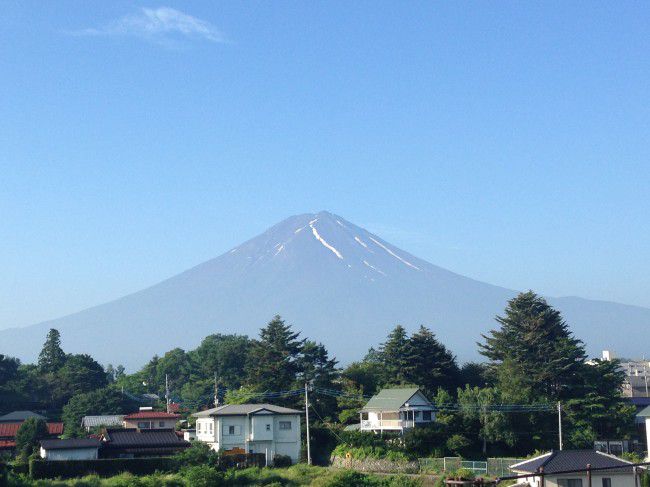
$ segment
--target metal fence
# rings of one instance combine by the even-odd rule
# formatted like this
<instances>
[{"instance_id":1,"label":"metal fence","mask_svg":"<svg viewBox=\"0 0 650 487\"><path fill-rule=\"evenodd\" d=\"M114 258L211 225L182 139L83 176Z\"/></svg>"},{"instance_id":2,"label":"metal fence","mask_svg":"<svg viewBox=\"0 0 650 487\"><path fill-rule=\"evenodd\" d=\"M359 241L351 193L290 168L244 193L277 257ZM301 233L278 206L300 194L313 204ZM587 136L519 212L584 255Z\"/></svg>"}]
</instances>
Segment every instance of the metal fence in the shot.
<instances>
[{"instance_id":1,"label":"metal fence","mask_svg":"<svg viewBox=\"0 0 650 487\"><path fill-rule=\"evenodd\" d=\"M452 472L461 468L472 471L474 474L493 477L500 477L510 473L509 466L524 460L516 458L490 458L486 461L480 461L464 460L459 457L442 457L440 458L422 458L418 459L421 472L443 473L441 472Z\"/></svg>"}]
</instances>

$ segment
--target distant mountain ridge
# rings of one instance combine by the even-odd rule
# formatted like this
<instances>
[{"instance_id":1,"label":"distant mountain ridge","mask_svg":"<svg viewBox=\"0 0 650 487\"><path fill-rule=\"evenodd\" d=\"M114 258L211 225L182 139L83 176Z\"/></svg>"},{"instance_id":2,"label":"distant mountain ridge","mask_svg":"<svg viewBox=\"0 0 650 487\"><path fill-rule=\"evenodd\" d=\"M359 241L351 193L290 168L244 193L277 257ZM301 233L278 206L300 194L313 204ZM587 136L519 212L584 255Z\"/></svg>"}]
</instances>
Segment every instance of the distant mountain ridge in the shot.
<instances>
[{"instance_id":1,"label":"distant mountain ridge","mask_svg":"<svg viewBox=\"0 0 650 487\"><path fill-rule=\"evenodd\" d=\"M148 288L113 301L60 318L23 328L0 330L0 352L31 361L35 359L49 327L60 329L65 351L89 353L103 363L123 364L131 369L142 365L152 356L176 347L194 348L204 336L214 333L239 333L254 336L275 314L279 314L307 337L323 342L332 354L344 362L360 359L370 346L377 346L398 322L411 331L421 324L427 325L463 360L477 358L476 343L480 336L495 326L494 318L517 292L465 277L422 260L336 215L324 212L293 216L273 226L263 233L219 256ZM563 314L577 337L585 341L590 353L597 354L603 348L632 356L645 354L644 345L638 338L650 325L650 309L614 303L572 297L548 298Z\"/></svg>"}]
</instances>

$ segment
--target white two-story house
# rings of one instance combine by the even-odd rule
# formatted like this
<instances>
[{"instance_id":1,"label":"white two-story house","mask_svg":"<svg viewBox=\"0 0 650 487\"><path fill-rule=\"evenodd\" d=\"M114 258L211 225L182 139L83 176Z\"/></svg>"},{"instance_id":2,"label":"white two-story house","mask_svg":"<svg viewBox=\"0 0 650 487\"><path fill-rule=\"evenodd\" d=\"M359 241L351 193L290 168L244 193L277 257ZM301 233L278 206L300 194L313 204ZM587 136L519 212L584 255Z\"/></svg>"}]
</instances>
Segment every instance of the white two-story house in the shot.
<instances>
[{"instance_id":1,"label":"white two-story house","mask_svg":"<svg viewBox=\"0 0 650 487\"><path fill-rule=\"evenodd\" d=\"M407 429L420 425L425 425L435 420L435 407L418 388L391 388L382 390L370 399L360 412L360 430L377 432L388 431L395 431L402 432Z\"/></svg>"},{"instance_id":2,"label":"white two-story house","mask_svg":"<svg viewBox=\"0 0 650 487\"><path fill-rule=\"evenodd\" d=\"M226 405L193 414L197 418L196 425L196 440L208 443L215 451L232 451L246 453L264 453L268 464L271 464L275 455L289 456L294 464L300 460L301 441L300 424L301 411L267 404L241 404L239 405Z\"/></svg>"}]
</instances>

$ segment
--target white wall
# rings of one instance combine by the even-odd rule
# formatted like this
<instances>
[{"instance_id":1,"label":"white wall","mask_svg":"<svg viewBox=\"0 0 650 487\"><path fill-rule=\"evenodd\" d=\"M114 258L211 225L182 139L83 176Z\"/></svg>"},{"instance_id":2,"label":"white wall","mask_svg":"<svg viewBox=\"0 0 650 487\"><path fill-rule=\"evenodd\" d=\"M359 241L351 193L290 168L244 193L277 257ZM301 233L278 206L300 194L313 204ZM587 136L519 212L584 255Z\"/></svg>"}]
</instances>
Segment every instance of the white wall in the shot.
<instances>
[{"instance_id":1,"label":"white wall","mask_svg":"<svg viewBox=\"0 0 650 487\"><path fill-rule=\"evenodd\" d=\"M649 458L650 460L650 418L645 418L646 438L646 449L647 447L646 456L646 460L647 462Z\"/></svg>"},{"instance_id":2,"label":"white wall","mask_svg":"<svg viewBox=\"0 0 650 487\"><path fill-rule=\"evenodd\" d=\"M256 452L261 453L268 451L270 462L273 455L288 455L295 464L300 460L301 444L301 430L300 415L254 414L250 416L225 416L205 418L197 418L196 433L197 440L208 443L216 450L228 450L234 448L241 448L248 452L252 449ZM281 429L281 423L290 423L290 429ZM234 434L230 434L231 425L235 430ZM270 424L270 432L266 428L266 424ZM211 434L208 424L213 425Z\"/></svg>"},{"instance_id":3,"label":"white wall","mask_svg":"<svg viewBox=\"0 0 650 487\"><path fill-rule=\"evenodd\" d=\"M607 478L611 479L611 487L636 487L633 475L630 468L630 473L606 473L599 471L592 473L592 487L603 487L602 479ZM587 475L582 472L571 474L564 474L557 476L546 476L545 481L545 487L559 487L558 479L582 479L582 487L588 487L588 482ZM529 477L525 479L532 487L541 487L540 477Z\"/></svg>"},{"instance_id":4,"label":"white wall","mask_svg":"<svg viewBox=\"0 0 650 487\"><path fill-rule=\"evenodd\" d=\"M62 449L44 450L41 446L40 452L40 456L45 459L51 461L76 460L92 460L98 458L98 448L66 449Z\"/></svg>"}]
</instances>

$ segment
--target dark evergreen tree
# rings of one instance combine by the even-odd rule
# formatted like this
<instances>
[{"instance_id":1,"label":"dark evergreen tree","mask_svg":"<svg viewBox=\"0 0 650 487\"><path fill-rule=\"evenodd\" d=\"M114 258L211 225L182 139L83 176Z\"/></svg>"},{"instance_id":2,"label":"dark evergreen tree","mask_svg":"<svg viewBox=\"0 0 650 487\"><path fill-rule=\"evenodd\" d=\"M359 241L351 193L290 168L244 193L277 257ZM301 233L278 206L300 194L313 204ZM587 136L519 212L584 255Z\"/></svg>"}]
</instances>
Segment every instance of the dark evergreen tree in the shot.
<instances>
[{"instance_id":1,"label":"dark evergreen tree","mask_svg":"<svg viewBox=\"0 0 650 487\"><path fill-rule=\"evenodd\" d=\"M20 362L18 359L1 354L0 355L0 387L4 385L9 381L15 378L17 375Z\"/></svg>"},{"instance_id":2,"label":"dark evergreen tree","mask_svg":"<svg viewBox=\"0 0 650 487\"><path fill-rule=\"evenodd\" d=\"M292 331L291 326L286 324L280 316L276 316L260 332L259 340L254 341L248 356L247 367L248 384L257 391L280 391L289 389L294 386L299 370L298 360L304 341L298 339L300 333Z\"/></svg>"},{"instance_id":3,"label":"dark evergreen tree","mask_svg":"<svg viewBox=\"0 0 650 487\"><path fill-rule=\"evenodd\" d=\"M454 389L459 379L459 369L454 356L446 347L437 340L435 336L428 328L421 326L419 330L411 336L407 349L408 357L407 380L423 388L430 398L435 394L440 387L450 390Z\"/></svg>"},{"instance_id":4,"label":"dark evergreen tree","mask_svg":"<svg viewBox=\"0 0 650 487\"><path fill-rule=\"evenodd\" d=\"M507 362L512 365L511 372L520 375L520 383L525 384L537 400L543 398L554 401L572 396L581 383L580 378L584 370L586 355L582 342L574 337L558 311L549 306L543 298L530 291L521 294L509 301L504 316L497 316L496 321L501 325L500 329L492 330L489 335L482 335L486 342L479 345L479 352L490 360L489 367L496 377L500 366ZM503 389L500 384L501 391L506 395L511 392Z\"/></svg>"},{"instance_id":5,"label":"dark evergreen tree","mask_svg":"<svg viewBox=\"0 0 650 487\"><path fill-rule=\"evenodd\" d=\"M50 329L47 335L46 340L39 355L38 361L38 365L41 371L45 373L53 373L63 366L65 362L66 356L61 347L60 334L58 330L54 329Z\"/></svg>"},{"instance_id":6,"label":"dark evergreen tree","mask_svg":"<svg viewBox=\"0 0 650 487\"><path fill-rule=\"evenodd\" d=\"M403 384L407 383L411 372L411 365L410 360L411 352L411 348L409 339L405 329L401 325L397 325L389 334L385 343L380 346L379 353L380 359L384 366L385 382L391 384Z\"/></svg>"}]
</instances>

